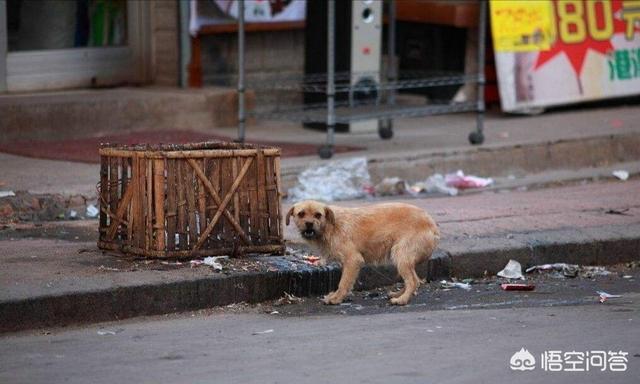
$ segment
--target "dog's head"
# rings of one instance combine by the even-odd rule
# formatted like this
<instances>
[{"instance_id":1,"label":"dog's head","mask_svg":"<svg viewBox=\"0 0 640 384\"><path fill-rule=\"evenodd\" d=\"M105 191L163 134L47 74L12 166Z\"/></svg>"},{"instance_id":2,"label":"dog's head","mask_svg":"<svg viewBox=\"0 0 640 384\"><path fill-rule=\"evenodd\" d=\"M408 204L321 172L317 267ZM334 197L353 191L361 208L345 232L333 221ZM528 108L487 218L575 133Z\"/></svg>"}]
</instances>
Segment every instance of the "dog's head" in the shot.
<instances>
[{"instance_id":1,"label":"dog's head","mask_svg":"<svg viewBox=\"0 0 640 384\"><path fill-rule=\"evenodd\" d=\"M309 240L317 239L323 235L327 226L335 224L334 212L325 204L318 202L309 200L296 203L291 207L286 216L286 225L289 225L291 216L294 216L294 222L300 232L301 236Z\"/></svg>"}]
</instances>

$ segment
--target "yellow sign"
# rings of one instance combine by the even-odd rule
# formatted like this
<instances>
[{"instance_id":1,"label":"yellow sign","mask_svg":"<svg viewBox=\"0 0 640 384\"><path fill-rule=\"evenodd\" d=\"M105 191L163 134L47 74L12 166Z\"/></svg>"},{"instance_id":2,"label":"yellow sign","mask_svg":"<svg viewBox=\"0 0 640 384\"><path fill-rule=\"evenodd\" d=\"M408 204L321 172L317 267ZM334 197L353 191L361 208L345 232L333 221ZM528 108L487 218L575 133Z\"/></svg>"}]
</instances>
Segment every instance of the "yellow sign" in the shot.
<instances>
[{"instance_id":1,"label":"yellow sign","mask_svg":"<svg viewBox=\"0 0 640 384\"><path fill-rule=\"evenodd\" d=\"M490 3L492 32L495 51L505 51L516 52L549 50L554 37L553 12L551 0L491 0Z\"/></svg>"}]
</instances>

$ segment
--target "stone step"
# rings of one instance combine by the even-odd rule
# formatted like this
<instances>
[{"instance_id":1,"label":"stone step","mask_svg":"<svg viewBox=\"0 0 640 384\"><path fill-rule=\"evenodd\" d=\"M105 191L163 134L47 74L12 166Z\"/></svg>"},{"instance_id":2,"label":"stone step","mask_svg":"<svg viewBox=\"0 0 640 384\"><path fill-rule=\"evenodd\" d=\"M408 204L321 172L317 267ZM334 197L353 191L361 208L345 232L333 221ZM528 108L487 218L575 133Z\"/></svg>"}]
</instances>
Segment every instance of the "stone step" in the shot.
<instances>
[{"instance_id":1,"label":"stone step","mask_svg":"<svg viewBox=\"0 0 640 384\"><path fill-rule=\"evenodd\" d=\"M91 90L75 90L41 93L0 95L0 141L57 138L73 138L129 131L182 129L201 130L237 124L237 97L235 89L218 87L214 88L192 89L159 88L155 87L137 88L122 88Z\"/></svg>"}]
</instances>

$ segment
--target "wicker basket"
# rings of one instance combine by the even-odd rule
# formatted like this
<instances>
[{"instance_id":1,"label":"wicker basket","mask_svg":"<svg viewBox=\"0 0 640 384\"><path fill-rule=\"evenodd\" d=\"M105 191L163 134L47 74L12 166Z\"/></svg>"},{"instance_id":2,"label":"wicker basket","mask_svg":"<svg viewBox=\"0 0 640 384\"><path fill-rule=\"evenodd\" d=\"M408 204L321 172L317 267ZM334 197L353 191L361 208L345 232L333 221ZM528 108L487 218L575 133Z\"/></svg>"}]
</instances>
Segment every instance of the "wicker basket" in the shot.
<instances>
[{"instance_id":1,"label":"wicker basket","mask_svg":"<svg viewBox=\"0 0 640 384\"><path fill-rule=\"evenodd\" d=\"M175 145L143 145L127 146L103 144L100 149L101 161L99 192L100 203L99 248L148 257L187 258L209 255L232 255L248 253L274 253L284 251L280 198L280 149L220 142L206 142L197 144Z\"/></svg>"}]
</instances>

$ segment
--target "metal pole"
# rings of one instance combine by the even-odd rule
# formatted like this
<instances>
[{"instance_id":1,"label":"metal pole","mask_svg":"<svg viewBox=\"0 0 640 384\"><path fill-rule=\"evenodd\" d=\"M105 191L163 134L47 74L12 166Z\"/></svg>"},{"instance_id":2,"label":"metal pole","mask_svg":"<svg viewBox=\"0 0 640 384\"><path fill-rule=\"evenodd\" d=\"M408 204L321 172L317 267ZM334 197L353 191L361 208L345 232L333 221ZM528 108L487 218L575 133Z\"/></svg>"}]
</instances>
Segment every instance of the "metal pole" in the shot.
<instances>
[{"instance_id":1,"label":"metal pole","mask_svg":"<svg viewBox=\"0 0 640 384\"><path fill-rule=\"evenodd\" d=\"M191 38L189 30L190 10L190 3L185 1L179 1L179 12L180 30L179 34L180 68L180 75L179 77L180 87L184 88L188 87L188 67L191 55Z\"/></svg>"},{"instance_id":2,"label":"metal pole","mask_svg":"<svg viewBox=\"0 0 640 384\"><path fill-rule=\"evenodd\" d=\"M483 129L485 106L484 98L485 78L485 48L486 16L487 11L486 2L483 0L479 2L479 8L478 43L478 70L477 93L477 131L478 139L476 144L481 144L484 140L483 133Z\"/></svg>"},{"instance_id":3,"label":"metal pole","mask_svg":"<svg viewBox=\"0 0 640 384\"><path fill-rule=\"evenodd\" d=\"M397 78L397 67L395 43L396 41L396 4L395 0L390 0L389 3L388 32L388 55L389 59L388 64L389 65L388 72L388 80L394 82ZM395 105L395 88L390 86L388 100L388 105Z\"/></svg>"},{"instance_id":4,"label":"metal pole","mask_svg":"<svg viewBox=\"0 0 640 384\"><path fill-rule=\"evenodd\" d=\"M332 148L335 142L334 136L335 132L335 70L334 66L335 60L335 0L328 0L327 27L327 144L328 149L332 152Z\"/></svg>"},{"instance_id":5,"label":"metal pole","mask_svg":"<svg viewBox=\"0 0 640 384\"><path fill-rule=\"evenodd\" d=\"M245 7L244 0L238 0L238 83L237 87L238 97L238 136L237 141L244 144L245 138L245 59L244 55L245 51L245 36L244 19Z\"/></svg>"},{"instance_id":6,"label":"metal pole","mask_svg":"<svg viewBox=\"0 0 640 384\"><path fill-rule=\"evenodd\" d=\"M8 48L7 40L8 36L8 31L6 27L7 18L6 17L6 6L7 4L5 0L0 0L0 92L6 91L7 87L6 75L7 75L6 61Z\"/></svg>"}]
</instances>

